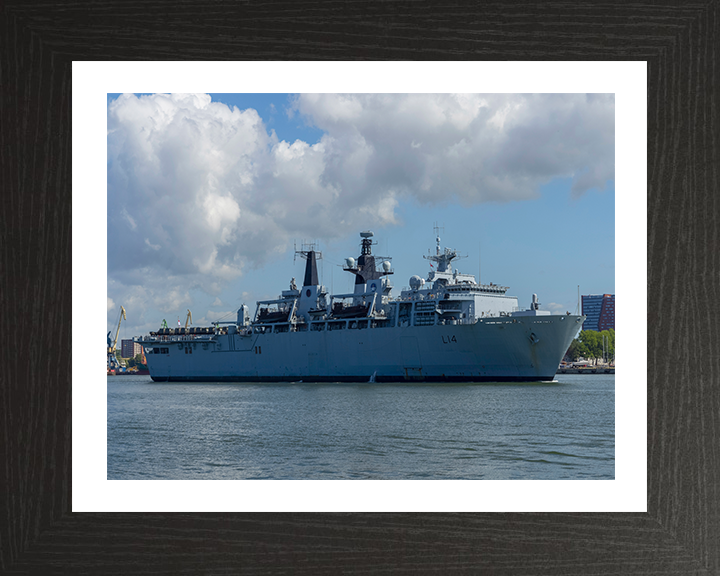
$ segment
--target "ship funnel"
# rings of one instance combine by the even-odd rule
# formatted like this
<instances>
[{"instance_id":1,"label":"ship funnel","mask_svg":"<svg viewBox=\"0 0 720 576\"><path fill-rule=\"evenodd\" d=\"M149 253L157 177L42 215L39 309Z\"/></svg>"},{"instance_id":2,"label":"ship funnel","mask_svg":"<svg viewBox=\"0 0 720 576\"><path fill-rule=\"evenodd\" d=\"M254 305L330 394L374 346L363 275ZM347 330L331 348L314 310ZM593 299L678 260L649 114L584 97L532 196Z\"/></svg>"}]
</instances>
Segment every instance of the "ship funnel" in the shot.
<instances>
[{"instance_id":1,"label":"ship funnel","mask_svg":"<svg viewBox=\"0 0 720 576\"><path fill-rule=\"evenodd\" d=\"M307 256L305 273L303 286L314 286L319 284L317 269L316 259L316 255L315 251L307 251Z\"/></svg>"},{"instance_id":2,"label":"ship funnel","mask_svg":"<svg viewBox=\"0 0 720 576\"><path fill-rule=\"evenodd\" d=\"M314 286L319 285L319 282L316 259L322 259L322 253L315 250L315 244L303 244L301 250L295 250L295 254L306 260L305 272L304 274L303 287L308 286Z\"/></svg>"}]
</instances>

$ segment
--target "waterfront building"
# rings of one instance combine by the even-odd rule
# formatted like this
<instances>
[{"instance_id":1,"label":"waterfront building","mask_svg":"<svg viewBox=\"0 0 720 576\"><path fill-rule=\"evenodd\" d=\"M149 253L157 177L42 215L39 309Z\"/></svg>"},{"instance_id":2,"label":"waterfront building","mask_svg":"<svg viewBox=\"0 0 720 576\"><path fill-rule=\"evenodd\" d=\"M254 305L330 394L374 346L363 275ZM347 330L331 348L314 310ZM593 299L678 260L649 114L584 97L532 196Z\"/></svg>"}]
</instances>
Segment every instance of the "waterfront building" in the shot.
<instances>
[{"instance_id":1,"label":"waterfront building","mask_svg":"<svg viewBox=\"0 0 720 576\"><path fill-rule=\"evenodd\" d=\"M142 353L142 346L131 339L123 340L121 342L121 358L134 358L138 354Z\"/></svg>"},{"instance_id":2,"label":"waterfront building","mask_svg":"<svg viewBox=\"0 0 720 576\"><path fill-rule=\"evenodd\" d=\"M602 294L598 295L582 295L582 314L587 317L583 325L583 330L603 331L604 330L615 329L615 303L614 294Z\"/></svg>"}]
</instances>

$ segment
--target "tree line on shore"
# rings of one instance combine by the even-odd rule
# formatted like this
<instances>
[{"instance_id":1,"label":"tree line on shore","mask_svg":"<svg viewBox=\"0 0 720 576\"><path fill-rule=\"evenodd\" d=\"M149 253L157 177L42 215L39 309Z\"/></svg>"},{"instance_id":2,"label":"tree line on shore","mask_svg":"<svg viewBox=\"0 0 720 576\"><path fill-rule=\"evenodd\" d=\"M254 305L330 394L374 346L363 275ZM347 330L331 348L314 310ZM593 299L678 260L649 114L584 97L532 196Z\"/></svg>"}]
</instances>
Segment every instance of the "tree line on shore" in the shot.
<instances>
[{"instance_id":1,"label":"tree line on shore","mask_svg":"<svg viewBox=\"0 0 720 576\"><path fill-rule=\"evenodd\" d=\"M126 366L129 368L136 366L140 370L147 370L147 365L143 363L143 355L140 353L132 358L126 359ZM119 350L115 352L118 362L121 362L122 358Z\"/></svg>"},{"instance_id":2,"label":"tree line on shore","mask_svg":"<svg viewBox=\"0 0 720 576\"><path fill-rule=\"evenodd\" d=\"M609 361L614 360L615 350L615 332L612 328L601 332L590 330L585 330L581 331L578 337L571 344L565 356L572 361L576 361L580 358L589 359L605 359Z\"/></svg>"}]
</instances>

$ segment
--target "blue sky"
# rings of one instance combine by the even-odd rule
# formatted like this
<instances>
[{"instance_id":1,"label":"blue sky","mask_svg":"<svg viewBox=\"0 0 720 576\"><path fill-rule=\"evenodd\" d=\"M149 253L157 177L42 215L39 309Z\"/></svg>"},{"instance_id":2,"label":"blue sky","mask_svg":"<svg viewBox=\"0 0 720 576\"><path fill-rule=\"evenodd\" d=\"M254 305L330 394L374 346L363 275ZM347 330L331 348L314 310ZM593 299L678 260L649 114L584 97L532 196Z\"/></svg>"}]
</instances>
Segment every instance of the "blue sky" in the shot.
<instances>
[{"instance_id":1,"label":"blue sky","mask_svg":"<svg viewBox=\"0 0 720 576\"><path fill-rule=\"evenodd\" d=\"M393 256L395 294L416 274L426 277L429 267L423 257L434 244L434 223L442 227L442 243L468 256L455 264L463 272L481 275L481 281L506 285L525 307L536 292L544 308L559 312L576 310L578 284L582 294L615 292L614 100L611 95L472 95L465 97L422 95L356 95L212 94L202 97L141 96L108 94L108 331L115 328L120 304L129 314L119 337L128 338L158 327L164 317L172 325L190 309L197 326L228 315L241 304L274 297L288 287L291 277L302 278L304 262L293 258L293 242L316 241L324 256L320 268L323 284L337 292L350 291L353 279L339 268L345 257L358 255L360 230L374 230L377 254Z\"/></svg>"}]
</instances>

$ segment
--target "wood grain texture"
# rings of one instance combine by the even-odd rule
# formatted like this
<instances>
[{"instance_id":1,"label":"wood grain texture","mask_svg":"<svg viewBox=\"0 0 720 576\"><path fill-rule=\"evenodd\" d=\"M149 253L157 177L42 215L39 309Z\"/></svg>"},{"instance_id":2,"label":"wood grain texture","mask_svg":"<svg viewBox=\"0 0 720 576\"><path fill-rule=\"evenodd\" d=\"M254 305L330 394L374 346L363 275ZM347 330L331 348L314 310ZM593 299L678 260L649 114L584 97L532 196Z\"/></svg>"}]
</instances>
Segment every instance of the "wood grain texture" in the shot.
<instances>
[{"instance_id":1,"label":"wood grain texture","mask_svg":"<svg viewBox=\"0 0 720 576\"><path fill-rule=\"evenodd\" d=\"M503 574L522 575L720 574L720 364L717 304L720 300L719 181L720 163L719 2L571 2L503 3L404 1L257 2L150 0L143 2L96 1L34 4L8 1L0 5L0 185L4 198L0 218L0 332L5 336L0 351L0 572L10 574ZM648 514L71 514L71 64L72 60L336 59L647 60L649 76L648 111Z\"/></svg>"}]
</instances>

